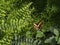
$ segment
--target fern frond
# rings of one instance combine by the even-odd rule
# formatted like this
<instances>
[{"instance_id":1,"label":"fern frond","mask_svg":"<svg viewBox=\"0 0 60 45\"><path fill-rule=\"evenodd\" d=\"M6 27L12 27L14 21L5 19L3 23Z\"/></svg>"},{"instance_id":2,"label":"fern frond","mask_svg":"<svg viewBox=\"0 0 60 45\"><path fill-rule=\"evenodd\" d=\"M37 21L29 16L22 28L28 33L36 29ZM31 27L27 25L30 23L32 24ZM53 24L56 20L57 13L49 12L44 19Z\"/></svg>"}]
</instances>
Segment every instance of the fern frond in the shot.
<instances>
[{"instance_id":1,"label":"fern frond","mask_svg":"<svg viewBox=\"0 0 60 45\"><path fill-rule=\"evenodd\" d=\"M27 4L23 7L17 10L13 10L8 16L6 21L4 20L3 19L1 24L3 28L3 30L1 30L7 34L0 40L0 44L3 45L10 45L10 43L14 35L20 33L21 29L24 28L28 27L28 26L33 20L32 21L33 17L32 19L31 14L33 12L34 8L30 9L29 8L32 3L32 2L28 4ZM20 19L20 17L21 17L21 18ZM4 21L5 21L5 22L4 23ZM1 29L2 29L2 28L1 27Z\"/></svg>"}]
</instances>

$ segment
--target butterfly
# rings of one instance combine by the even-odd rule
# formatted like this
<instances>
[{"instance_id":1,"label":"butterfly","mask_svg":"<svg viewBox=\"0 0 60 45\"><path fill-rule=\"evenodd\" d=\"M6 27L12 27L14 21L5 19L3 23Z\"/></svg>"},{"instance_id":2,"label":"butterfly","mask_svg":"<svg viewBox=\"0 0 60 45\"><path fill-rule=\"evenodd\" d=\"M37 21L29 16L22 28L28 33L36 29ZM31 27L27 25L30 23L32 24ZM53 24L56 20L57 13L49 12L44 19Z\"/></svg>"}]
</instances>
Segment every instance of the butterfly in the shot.
<instances>
[{"instance_id":1,"label":"butterfly","mask_svg":"<svg viewBox=\"0 0 60 45\"><path fill-rule=\"evenodd\" d=\"M39 21L39 23L38 24L34 23L34 29L37 30L41 29L43 25L43 21Z\"/></svg>"}]
</instances>

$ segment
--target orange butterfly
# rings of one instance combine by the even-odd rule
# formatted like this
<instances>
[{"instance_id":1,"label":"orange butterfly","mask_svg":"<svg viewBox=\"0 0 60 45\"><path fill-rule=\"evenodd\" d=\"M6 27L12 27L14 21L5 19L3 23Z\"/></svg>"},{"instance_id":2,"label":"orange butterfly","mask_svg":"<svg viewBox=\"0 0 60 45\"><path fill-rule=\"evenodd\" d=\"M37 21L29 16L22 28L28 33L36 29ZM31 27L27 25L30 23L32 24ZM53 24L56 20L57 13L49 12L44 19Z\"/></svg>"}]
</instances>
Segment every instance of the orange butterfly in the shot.
<instances>
[{"instance_id":1,"label":"orange butterfly","mask_svg":"<svg viewBox=\"0 0 60 45\"><path fill-rule=\"evenodd\" d=\"M43 24L43 22L41 20L38 24L34 23L34 29L37 30L42 28Z\"/></svg>"}]
</instances>

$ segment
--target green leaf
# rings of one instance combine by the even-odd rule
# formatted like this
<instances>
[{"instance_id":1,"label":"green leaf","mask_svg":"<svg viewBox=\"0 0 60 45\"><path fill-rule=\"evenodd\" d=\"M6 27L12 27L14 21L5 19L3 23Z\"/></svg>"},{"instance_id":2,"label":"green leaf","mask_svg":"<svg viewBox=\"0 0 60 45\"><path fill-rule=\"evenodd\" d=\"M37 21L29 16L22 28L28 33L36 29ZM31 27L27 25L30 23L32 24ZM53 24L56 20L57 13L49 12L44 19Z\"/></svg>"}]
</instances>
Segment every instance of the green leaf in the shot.
<instances>
[{"instance_id":1,"label":"green leaf","mask_svg":"<svg viewBox=\"0 0 60 45\"><path fill-rule=\"evenodd\" d=\"M43 32L39 31L37 31L37 33L36 37L40 37L40 38L44 36Z\"/></svg>"},{"instance_id":2,"label":"green leaf","mask_svg":"<svg viewBox=\"0 0 60 45\"><path fill-rule=\"evenodd\" d=\"M60 44L60 36L57 43L58 44Z\"/></svg>"},{"instance_id":3,"label":"green leaf","mask_svg":"<svg viewBox=\"0 0 60 45\"><path fill-rule=\"evenodd\" d=\"M55 30L53 31L56 36L59 36L59 31L57 29L53 29Z\"/></svg>"},{"instance_id":4,"label":"green leaf","mask_svg":"<svg viewBox=\"0 0 60 45\"><path fill-rule=\"evenodd\" d=\"M32 43L36 44L38 41L39 40L36 40Z\"/></svg>"},{"instance_id":5,"label":"green leaf","mask_svg":"<svg viewBox=\"0 0 60 45\"><path fill-rule=\"evenodd\" d=\"M50 37L43 42L47 43L52 43L54 40L54 36L53 36L51 37Z\"/></svg>"},{"instance_id":6,"label":"green leaf","mask_svg":"<svg viewBox=\"0 0 60 45\"><path fill-rule=\"evenodd\" d=\"M26 43L25 42L21 42L21 45L26 45Z\"/></svg>"},{"instance_id":7,"label":"green leaf","mask_svg":"<svg viewBox=\"0 0 60 45\"><path fill-rule=\"evenodd\" d=\"M59 37L57 36L56 36L55 39L57 42Z\"/></svg>"},{"instance_id":8,"label":"green leaf","mask_svg":"<svg viewBox=\"0 0 60 45\"><path fill-rule=\"evenodd\" d=\"M31 32L29 31L26 32L26 37L29 38L31 38Z\"/></svg>"}]
</instances>

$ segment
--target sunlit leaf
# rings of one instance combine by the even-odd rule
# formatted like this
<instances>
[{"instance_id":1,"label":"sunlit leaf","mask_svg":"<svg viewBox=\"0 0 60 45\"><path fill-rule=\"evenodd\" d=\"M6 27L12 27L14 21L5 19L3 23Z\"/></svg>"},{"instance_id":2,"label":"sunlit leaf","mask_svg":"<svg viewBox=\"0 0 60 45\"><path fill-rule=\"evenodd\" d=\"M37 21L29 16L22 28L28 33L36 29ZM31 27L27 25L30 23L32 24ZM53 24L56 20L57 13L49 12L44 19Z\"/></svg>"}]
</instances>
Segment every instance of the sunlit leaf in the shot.
<instances>
[{"instance_id":1,"label":"sunlit leaf","mask_svg":"<svg viewBox=\"0 0 60 45\"><path fill-rule=\"evenodd\" d=\"M54 36L53 36L51 37L50 37L43 42L47 43L53 43L54 39Z\"/></svg>"},{"instance_id":2,"label":"sunlit leaf","mask_svg":"<svg viewBox=\"0 0 60 45\"><path fill-rule=\"evenodd\" d=\"M59 31L56 29L54 29L54 34L57 36L59 36Z\"/></svg>"},{"instance_id":3,"label":"sunlit leaf","mask_svg":"<svg viewBox=\"0 0 60 45\"><path fill-rule=\"evenodd\" d=\"M40 38L44 36L44 33L40 31L37 31L36 37L40 37Z\"/></svg>"}]
</instances>

